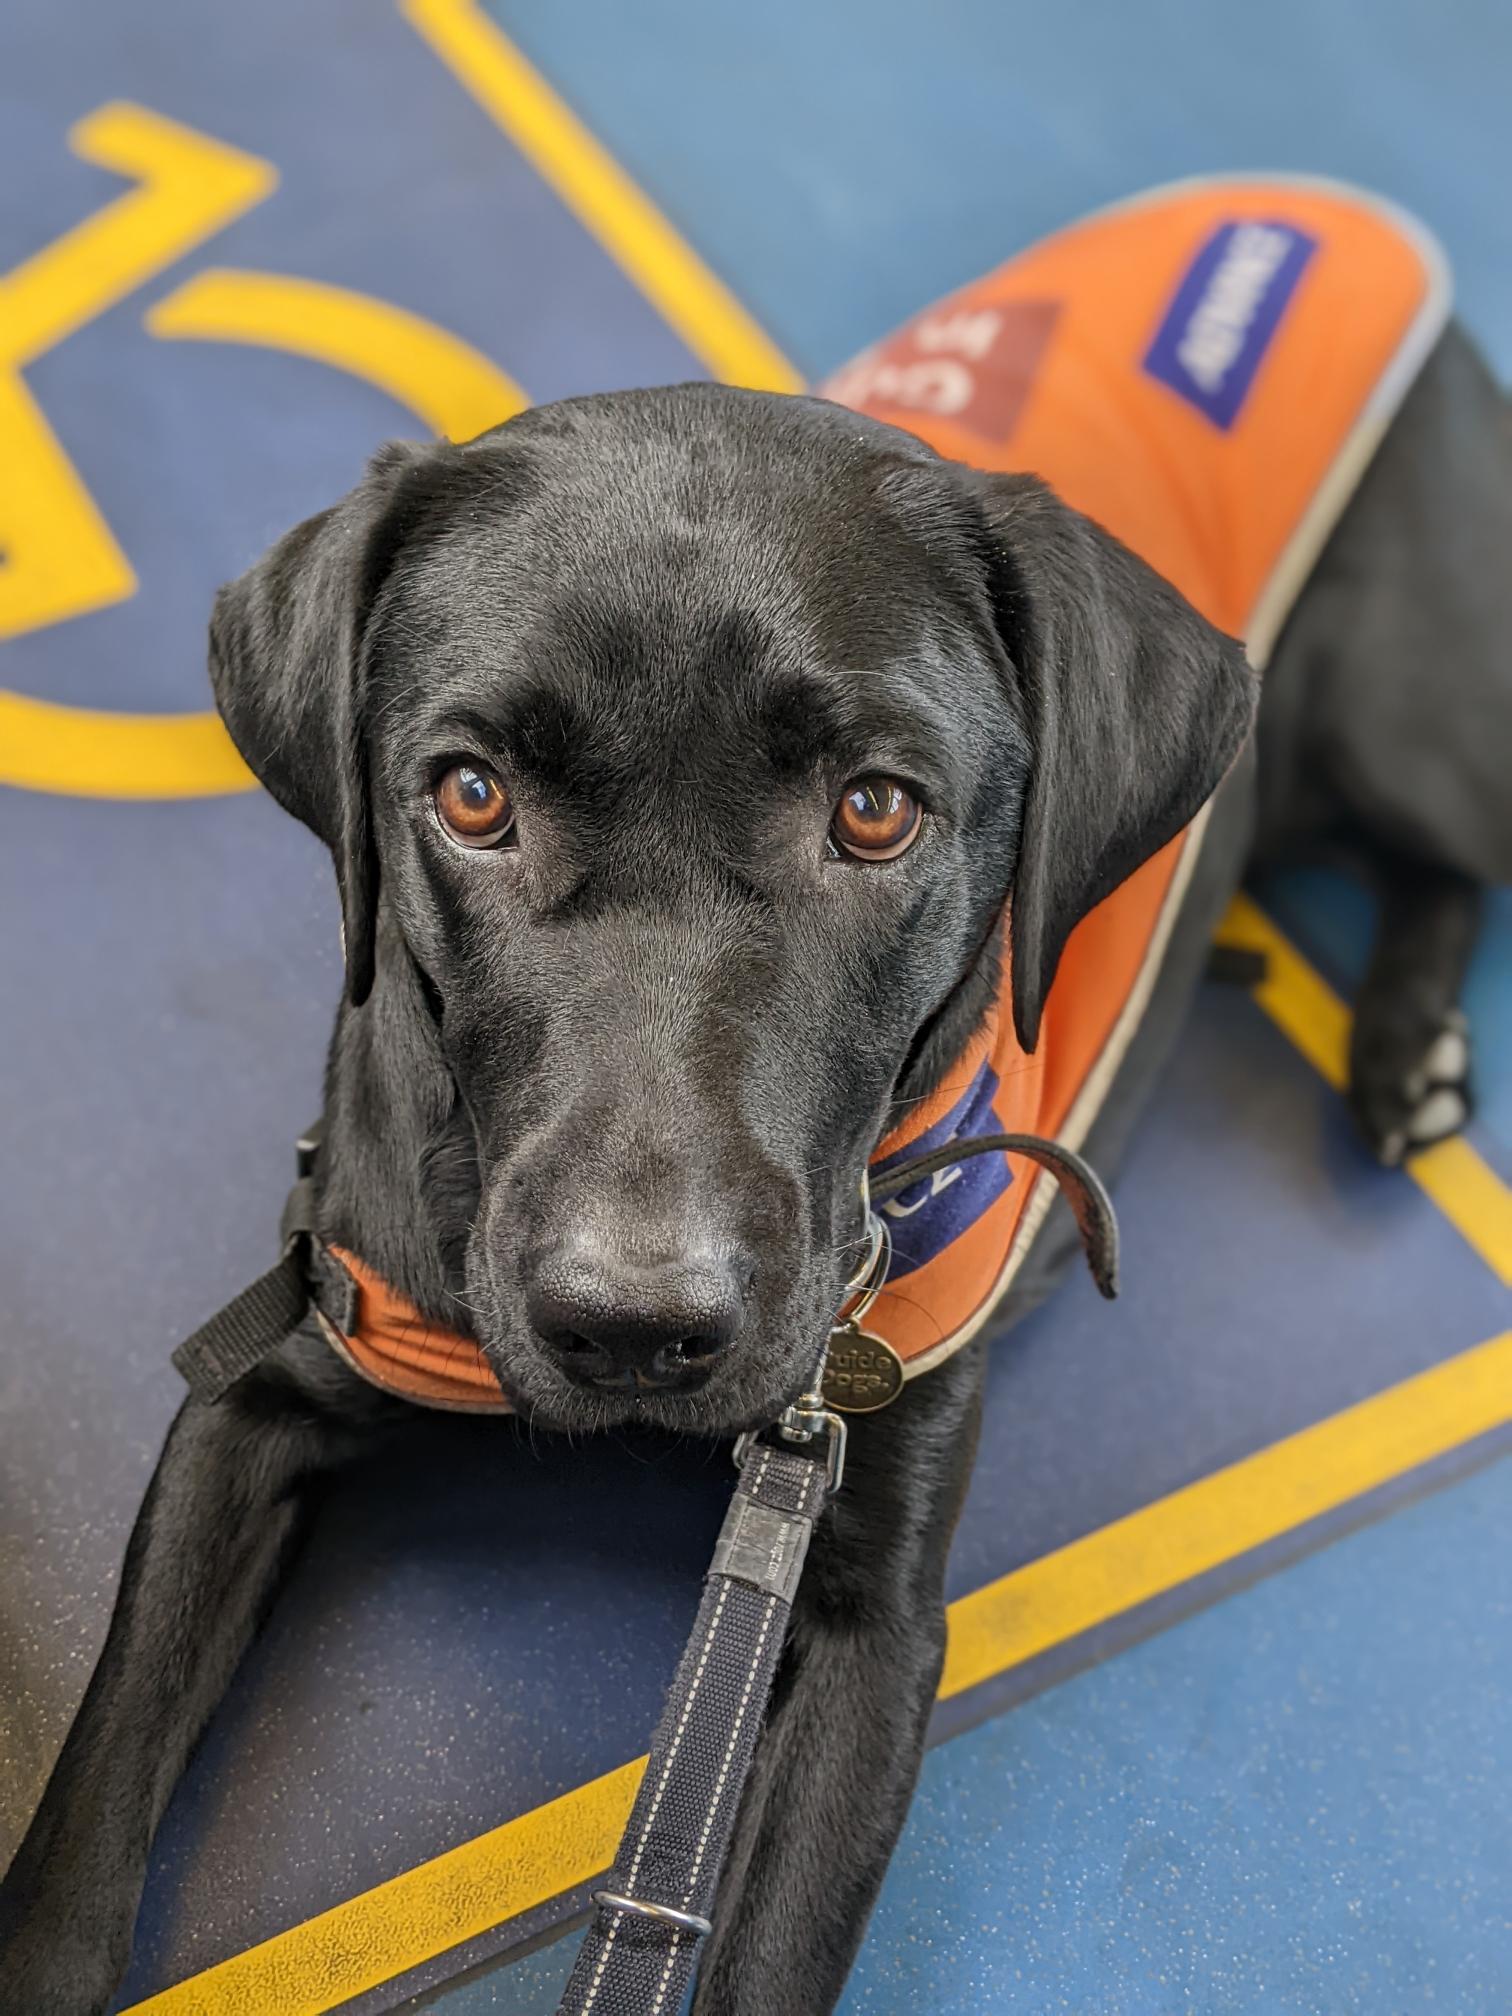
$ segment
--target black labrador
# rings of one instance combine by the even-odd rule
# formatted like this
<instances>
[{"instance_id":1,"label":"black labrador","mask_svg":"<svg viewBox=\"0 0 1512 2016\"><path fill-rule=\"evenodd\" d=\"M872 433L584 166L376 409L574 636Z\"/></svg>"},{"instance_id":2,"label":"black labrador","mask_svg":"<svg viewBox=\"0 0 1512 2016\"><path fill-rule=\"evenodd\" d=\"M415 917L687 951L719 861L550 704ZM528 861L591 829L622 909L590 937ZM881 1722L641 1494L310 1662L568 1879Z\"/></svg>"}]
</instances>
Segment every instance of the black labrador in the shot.
<instances>
[{"instance_id":1,"label":"black labrador","mask_svg":"<svg viewBox=\"0 0 1512 2016\"><path fill-rule=\"evenodd\" d=\"M799 1391L854 1263L865 1160L893 1116L951 1065L995 990L1009 895L1017 1019L1028 1035L1077 918L1223 787L1150 1010L1087 1149L1114 1162L1200 972L1209 930L1248 859L1330 849L1364 864L1383 895L1377 944L1357 1006L1349 1096L1368 1144L1389 1161L1463 1123L1467 1059L1457 1005L1484 884L1512 877L1512 444L1501 394L1453 327L1413 388L1289 621L1266 682L1257 794L1246 745L1255 685L1241 654L1135 557L1028 477L982 477L825 401L692 386L538 408L468 446L389 447L344 502L293 531L217 601L211 638L215 692L235 740L275 798L330 845L341 888L348 981L329 1057L320 1223L441 1323L473 1331L521 1414L569 1428L638 1421L714 1437L770 1421ZM0 2005L14 2016L98 2016L121 1979L157 1822L334 1469L412 1419L304 1333L217 1406L183 1405L132 1535L106 1648L0 1897ZM908 1803L942 1659L944 1559L971 1461L984 1353L968 1349L853 1429L847 1487L821 1522L700 1977L697 2010L728 2016L816 2016L836 2002ZM895 1713L884 1753L824 1703L885 1694ZM1044 1294L1072 1243L1052 1225L1004 1320Z\"/></svg>"}]
</instances>

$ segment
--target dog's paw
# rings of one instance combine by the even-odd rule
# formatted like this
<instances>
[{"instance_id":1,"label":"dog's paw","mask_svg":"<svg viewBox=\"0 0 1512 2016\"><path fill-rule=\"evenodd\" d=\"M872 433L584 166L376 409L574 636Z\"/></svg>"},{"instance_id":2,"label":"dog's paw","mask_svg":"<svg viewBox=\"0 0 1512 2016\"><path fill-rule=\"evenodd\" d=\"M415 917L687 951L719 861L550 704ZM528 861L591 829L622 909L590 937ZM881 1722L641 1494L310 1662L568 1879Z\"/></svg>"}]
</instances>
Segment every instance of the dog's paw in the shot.
<instances>
[{"instance_id":1,"label":"dog's paw","mask_svg":"<svg viewBox=\"0 0 1512 2016\"><path fill-rule=\"evenodd\" d=\"M1357 1020L1350 1058L1349 1104L1372 1150L1383 1166L1396 1167L1409 1157L1462 1131L1471 1114L1469 1030L1465 1015L1455 1007L1433 1027L1391 1018Z\"/></svg>"}]
</instances>

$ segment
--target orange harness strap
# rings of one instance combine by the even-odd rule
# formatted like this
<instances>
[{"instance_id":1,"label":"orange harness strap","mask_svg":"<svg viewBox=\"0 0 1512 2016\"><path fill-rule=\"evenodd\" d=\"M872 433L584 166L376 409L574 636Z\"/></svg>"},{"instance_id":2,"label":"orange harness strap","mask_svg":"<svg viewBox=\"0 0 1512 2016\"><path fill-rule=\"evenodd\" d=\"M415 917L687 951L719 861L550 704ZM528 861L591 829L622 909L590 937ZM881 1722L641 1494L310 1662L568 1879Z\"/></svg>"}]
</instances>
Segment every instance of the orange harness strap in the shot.
<instances>
[{"instance_id":1,"label":"orange harness strap","mask_svg":"<svg viewBox=\"0 0 1512 2016\"><path fill-rule=\"evenodd\" d=\"M325 1249L345 1268L356 1285L356 1318L351 1330L343 1331L322 1311L320 1324L339 1355L371 1383L399 1397L433 1407L459 1411L509 1411L509 1405L477 1342L466 1334L431 1324L411 1301L348 1249L333 1245Z\"/></svg>"},{"instance_id":2,"label":"orange harness strap","mask_svg":"<svg viewBox=\"0 0 1512 2016\"><path fill-rule=\"evenodd\" d=\"M351 1313L340 1321L317 1301L316 1313L333 1349L370 1382L405 1399L452 1410L500 1412L510 1406L479 1345L467 1335L428 1323L417 1307L347 1248L329 1244L321 1250L344 1270L352 1286ZM1009 1152L1024 1155L1057 1180L1070 1205L1096 1286L1108 1300L1117 1294L1118 1230L1111 1203L1095 1173L1072 1150L1033 1137L998 1134L978 1138L965 1147L954 1143L909 1159L909 1169L877 1181L871 1196L882 1205L909 1181L924 1180L956 1160Z\"/></svg>"}]
</instances>

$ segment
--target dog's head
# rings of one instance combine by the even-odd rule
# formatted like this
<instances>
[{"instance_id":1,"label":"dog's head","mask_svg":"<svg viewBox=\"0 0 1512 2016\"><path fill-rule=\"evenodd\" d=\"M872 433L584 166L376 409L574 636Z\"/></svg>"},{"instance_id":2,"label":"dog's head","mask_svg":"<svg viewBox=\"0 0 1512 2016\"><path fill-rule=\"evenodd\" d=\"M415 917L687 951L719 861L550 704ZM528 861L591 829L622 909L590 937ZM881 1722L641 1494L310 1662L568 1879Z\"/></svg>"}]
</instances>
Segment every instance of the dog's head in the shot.
<instances>
[{"instance_id":1,"label":"dog's head","mask_svg":"<svg viewBox=\"0 0 1512 2016\"><path fill-rule=\"evenodd\" d=\"M362 1052L369 1103L398 1107L403 1074L432 1071L456 1092L435 1116L452 1162L445 1201L423 1197L467 1322L516 1401L567 1425L627 1418L725 1430L772 1418L810 1371L860 1249L862 1171L887 1122L949 1066L997 989L1006 915L1015 1020L1030 1048L1061 951L1076 921L1196 813L1243 743L1254 701L1242 653L1122 546L1027 477L987 477L939 459L911 437L821 401L694 386L537 408L470 445L388 449L343 503L296 529L217 600L211 670L224 719L255 773L332 848L342 896L349 993L335 1055ZM440 1164L434 1140L399 1152Z\"/></svg>"}]
</instances>

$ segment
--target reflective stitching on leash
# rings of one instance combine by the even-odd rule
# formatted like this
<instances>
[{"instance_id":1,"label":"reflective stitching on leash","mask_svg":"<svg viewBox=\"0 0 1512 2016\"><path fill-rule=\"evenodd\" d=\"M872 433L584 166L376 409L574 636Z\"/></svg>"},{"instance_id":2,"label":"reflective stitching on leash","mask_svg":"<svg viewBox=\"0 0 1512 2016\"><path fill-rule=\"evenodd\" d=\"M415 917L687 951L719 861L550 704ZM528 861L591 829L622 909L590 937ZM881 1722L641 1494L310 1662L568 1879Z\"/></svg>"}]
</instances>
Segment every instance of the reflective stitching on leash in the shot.
<instances>
[{"instance_id":1,"label":"reflective stitching on leash","mask_svg":"<svg viewBox=\"0 0 1512 2016\"><path fill-rule=\"evenodd\" d=\"M684 1910L691 1910L699 1872L744 1724L765 1643L778 1605L778 1598L773 1594L767 1598L767 1607L727 1747L698 1842L683 1903ZM659 2016L669 1984L674 1963L680 1950L681 1934L677 1934L672 1941L649 2016Z\"/></svg>"},{"instance_id":2,"label":"reflective stitching on leash","mask_svg":"<svg viewBox=\"0 0 1512 2016\"><path fill-rule=\"evenodd\" d=\"M673 1763L677 1756L709 1661L731 1584L727 1580L721 1591L684 1709L663 1767L663 1771L641 1832L626 1880L627 1887L632 1893L649 1834L665 1792ZM617 1913L612 1922L582 2006L581 2016L588 2016L601 1985L621 1919ZM759 1490L770 1462L770 1452L765 1450L753 1490Z\"/></svg>"}]
</instances>

